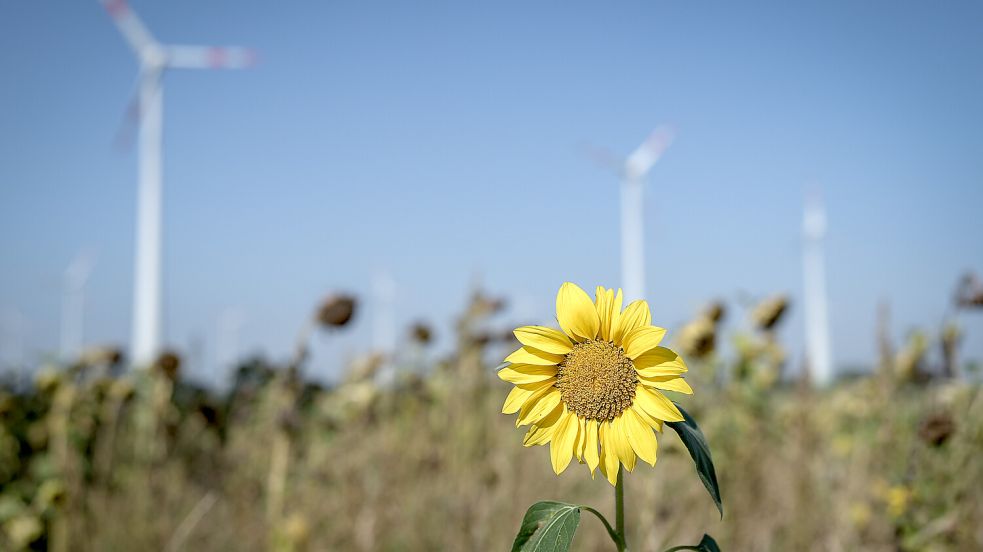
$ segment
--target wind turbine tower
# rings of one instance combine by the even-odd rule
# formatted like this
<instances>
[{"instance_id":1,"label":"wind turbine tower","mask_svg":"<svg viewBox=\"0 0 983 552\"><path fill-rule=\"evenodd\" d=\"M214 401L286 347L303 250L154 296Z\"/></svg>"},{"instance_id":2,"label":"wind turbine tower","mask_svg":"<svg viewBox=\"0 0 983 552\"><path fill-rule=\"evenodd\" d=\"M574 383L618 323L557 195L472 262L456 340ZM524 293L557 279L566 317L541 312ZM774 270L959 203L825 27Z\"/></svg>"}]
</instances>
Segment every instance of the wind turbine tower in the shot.
<instances>
[{"instance_id":1,"label":"wind turbine tower","mask_svg":"<svg viewBox=\"0 0 983 552\"><path fill-rule=\"evenodd\" d=\"M660 126L654 130L647 140L625 159L620 171L622 180L621 191L621 252L623 293L626 302L645 298L644 207L643 183L645 178L672 142L674 137L674 131L668 126Z\"/></svg>"},{"instance_id":2,"label":"wind turbine tower","mask_svg":"<svg viewBox=\"0 0 983 552\"><path fill-rule=\"evenodd\" d=\"M809 374L814 383L824 387L833 381L833 372L827 312L827 300L823 243L826 230L826 221L825 210L820 195L807 196L803 219L803 266L805 306L806 344L806 363Z\"/></svg>"},{"instance_id":3,"label":"wind turbine tower","mask_svg":"<svg viewBox=\"0 0 983 552\"><path fill-rule=\"evenodd\" d=\"M84 330L85 288L94 265L94 260L90 254L82 252L70 263L64 275L60 349L63 361L72 361L81 353L83 344Z\"/></svg>"},{"instance_id":4,"label":"wind turbine tower","mask_svg":"<svg viewBox=\"0 0 983 552\"><path fill-rule=\"evenodd\" d=\"M234 69L248 67L254 63L256 55L249 49L160 44L151 34L125 0L100 0L137 58L140 66L137 99L139 118L137 226L132 342L131 353L134 366L146 365L153 361L160 350L161 326L161 226L162 174L163 73L169 69Z\"/></svg>"},{"instance_id":5,"label":"wind turbine tower","mask_svg":"<svg viewBox=\"0 0 983 552\"><path fill-rule=\"evenodd\" d=\"M380 270L373 276L372 289L375 301L372 342L374 348L378 351L388 355L393 353L396 346L396 336L394 307L397 289L395 281L389 271Z\"/></svg>"}]
</instances>

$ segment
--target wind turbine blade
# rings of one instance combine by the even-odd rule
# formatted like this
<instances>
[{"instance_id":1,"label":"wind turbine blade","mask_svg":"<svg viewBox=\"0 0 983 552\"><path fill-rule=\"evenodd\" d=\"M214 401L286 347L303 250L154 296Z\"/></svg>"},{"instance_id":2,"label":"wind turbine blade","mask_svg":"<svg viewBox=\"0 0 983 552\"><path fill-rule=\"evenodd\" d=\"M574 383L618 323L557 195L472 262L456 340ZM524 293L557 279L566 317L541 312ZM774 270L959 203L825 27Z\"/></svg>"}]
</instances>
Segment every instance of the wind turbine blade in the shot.
<instances>
[{"instance_id":1,"label":"wind turbine blade","mask_svg":"<svg viewBox=\"0 0 983 552\"><path fill-rule=\"evenodd\" d=\"M177 45L165 47L167 68L194 69L240 69L250 67L256 64L257 56L255 50L239 47L214 47Z\"/></svg>"},{"instance_id":2,"label":"wind turbine blade","mask_svg":"<svg viewBox=\"0 0 983 552\"><path fill-rule=\"evenodd\" d=\"M624 159L609 149L589 144L582 144L580 148L584 155L591 159L595 163L599 166L606 168L618 173L622 172L624 165Z\"/></svg>"},{"instance_id":3,"label":"wind turbine blade","mask_svg":"<svg viewBox=\"0 0 983 552\"><path fill-rule=\"evenodd\" d=\"M136 133L136 129L142 117L140 101L140 87L146 73L141 72L134 82L129 95L130 99L118 128L115 139L116 147L123 151L127 151L132 147ZM163 73L162 69L149 69L150 74L158 86Z\"/></svg>"},{"instance_id":4,"label":"wind turbine blade","mask_svg":"<svg viewBox=\"0 0 983 552\"><path fill-rule=\"evenodd\" d=\"M147 28L128 4L126 0L99 0L103 6L112 18L117 27L129 45L141 60L146 60L155 51L159 49L157 42Z\"/></svg>"},{"instance_id":5,"label":"wind turbine blade","mask_svg":"<svg viewBox=\"0 0 983 552\"><path fill-rule=\"evenodd\" d=\"M631 178L635 179L643 177L658 161L674 139L675 133L671 127L663 125L656 128L646 141L627 157L625 164L625 172Z\"/></svg>"}]
</instances>

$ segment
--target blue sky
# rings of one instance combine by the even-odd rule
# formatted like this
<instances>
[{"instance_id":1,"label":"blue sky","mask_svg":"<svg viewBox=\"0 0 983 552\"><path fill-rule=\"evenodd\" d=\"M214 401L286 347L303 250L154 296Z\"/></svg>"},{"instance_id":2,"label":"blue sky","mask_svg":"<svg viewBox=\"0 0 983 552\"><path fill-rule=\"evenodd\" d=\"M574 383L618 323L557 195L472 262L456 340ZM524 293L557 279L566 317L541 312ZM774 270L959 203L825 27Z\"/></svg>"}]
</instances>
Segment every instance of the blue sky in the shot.
<instances>
[{"instance_id":1,"label":"blue sky","mask_svg":"<svg viewBox=\"0 0 983 552\"><path fill-rule=\"evenodd\" d=\"M165 76L165 290L167 342L184 349L198 338L211 359L220 313L235 309L245 316L239 349L283 357L311 306L329 290L350 290L367 298L374 273L389 272L396 283L396 321L431 320L445 339L473 281L513 300L502 322L546 322L560 282L616 285L619 277L618 180L583 155L585 142L628 153L660 122L674 123L678 139L649 177L646 200L647 284L657 323L676 328L709 299L790 293L794 312L783 330L797 364L802 342L800 222L804 189L821 185L828 209L827 263L834 355L837 365L871 364L875 356L874 323L878 302L890 301L897 338L916 327L936 331L957 278L968 269L982 272L983 198L983 4L902 2L606 3L399 3L174 1L133 5L161 42L251 45L260 51L261 65L239 72L179 71ZM0 314L22 319L26 357L57 349L61 274L80 249L93 250L99 259L88 288L87 343L127 342L131 312L136 156L113 145L138 67L107 15L93 2L4 2L0 15ZM314 371L331 378L343 358L365 349L371 340L373 307L370 301L349 334L318 341ZM983 314L965 314L965 354L983 357ZM744 313L732 308L729 326L741 327Z\"/></svg>"}]
</instances>

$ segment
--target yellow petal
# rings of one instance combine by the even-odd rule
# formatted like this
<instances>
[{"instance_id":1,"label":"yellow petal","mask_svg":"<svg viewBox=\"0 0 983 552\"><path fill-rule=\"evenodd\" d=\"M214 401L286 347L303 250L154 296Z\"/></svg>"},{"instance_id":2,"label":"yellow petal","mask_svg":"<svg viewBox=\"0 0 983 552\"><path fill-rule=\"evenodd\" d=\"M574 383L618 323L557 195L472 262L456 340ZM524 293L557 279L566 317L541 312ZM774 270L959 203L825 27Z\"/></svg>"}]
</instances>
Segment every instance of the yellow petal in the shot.
<instances>
[{"instance_id":1,"label":"yellow petal","mask_svg":"<svg viewBox=\"0 0 983 552\"><path fill-rule=\"evenodd\" d=\"M531 391L539 391L544 388L552 386L556 381L556 377L536 382L528 383L516 384L517 387ZM547 367L524 367L523 370L532 369L538 369L549 368Z\"/></svg>"},{"instance_id":2,"label":"yellow petal","mask_svg":"<svg viewBox=\"0 0 983 552\"><path fill-rule=\"evenodd\" d=\"M540 445L548 443L552 437L554 426L541 427L534 424L531 425L523 439L523 446L528 447Z\"/></svg>"},{"instance_id":3,"label":"yellow petal","mask_svg":"<svg viewBox=\"0 0 983 552\"><path fill-rule=\"evenodd\" d=\"M601 286L597 286L596 293L595 306L597 310L600 323L599 334L600 338L610 341L612 337L613 329L617 327L618 319L620 316L622 301L622 291L619 289L616 295L613 289L606 289Z\"/></svg>"},{"instance_id":4,"label":"yellow petal","mask_svg":"<svg viewBox=\"0 0 983 552\"><path fill-rule=\"evenodd\" d=\"M515 364L550 365L556 365L563 361L565 356L548 353L532 347L524 346L507 356L505 361Z\"/></svg>"},{"instance_id":5,"label":"yellow petal","mask_svg":"<svg viewBox=\"0 0 983 552\"><path fill-rule=\"evenodd\" d=\"M549 387L535 393L521 408L516 423L516 427L537 422L546 416L560 403L561 397L560 391L554 387Z\"/></svg>"},{"instance_id":6,"label":"yellow petal","mask_svg":"<svg viewBox=\"0 0 983 552\"><path fill-rule=\"evenodd\" d=\"M616 485L618 472L620 468L618 457L615 451L611 436L612 431L609 421L605 420L599 424L599 439L601 443L601 451L599 467L611 485Z\"/></svg>"},{"instance_id":7,"label":"yellow petal","mask_svg":"<svg viewBox=\"0 0 983 552\"><path fill-rule=\"evenodd\" d=\"M567 336L560 331L555 329L542 326L524 326L517 329L513 332L518 341L524 345L537 349L544 352L559 355L564 355L568 353L572 350L572 344Z\"/></svg>"},{"instance_id":8,"label":"yellow petal","mask_svg":"<svg viewBox=\"0 0 983 552\"><path fill-rule=\"evenodd\" d=\"M643 377L639 378L639 382L645 385L659 389L678 392L686 394L693 394L693 391L689 384L682 378L677 376L659 376L652 378Z\"/></svg>"},{"instance_id":9,"label":"yellow petal","mask_svg":"<svg viewBox=\"0 0 983 552\"><path fill-rule=\"evenodd\" d=\"M643 300L637 300L628 305L626 309L621 313L618 325L612 336L612 341L618 344L622 343L623 338L633 330L637 328L651 325L651 314L647 302Z\"/></svg>"},{"instance_id":10,"label":"yellow petal","mask_svg":"<svg viewBox=\"0 0 983 552\"><path fill-rule=\"evenodd\" d=\"M600 324L596 309L589 297L581 288L571 282L566 282L561 286L556 299L557 318L560 326L566 334L575 340L588 340L596 337Z\"/></svg>"},{"instance_id":11,"label":"yellow petal","mask_svg":"<svg viewBox=\"0 0 983 552\"><path fill-rule=\"evenodd\" d=\"M621 288L618 288L611 306L611 311L610 334L609 340L613 340L613 336L616 328L620 328L621 321L620 323L623 305L623 293Z\"/></svg>"},{"instance_id":12,"label":"yellow petal","mask_svg":"<svg viewBox=\"0 0 983 552\"><path fill-rule=\"evenodd\" d=\"M641 375L651 377L659 376L678 375L685 373L689 370L681 357L673 351L664 347L656 347L648 351L633 359L633 363L636 369Z\"/></svg>"},{"instance_id":13,"label":"yellow petal","mask_svg":"<svg viewBox=\"0 0 983 552\"><path fill-rule=\"evenodd\" d=\"M636 389L635 402L651 416L656 419L663 420L668 422L683 421L684 419L682 415L674 404L659 391L649 389L643 385L638 385Z\"/></svg>"},{"instance_id":14,"label":"yellow petal","mask_svg":"<svg viewBox=\"0 0 983 552\"><path fill-rule=\"evenodd\" d=\"M534 392L534 391L524 389L520 387L513 387L506 399L502 409L502 414L512 414L519 411L522 405Z\"/></svg>"},{"instance_id":15,"label":"yellow petal","mask_svg":"<svg viewBox=\"0 0 983 552\"><path fill-rule=\"evenodd\" d=\"M639 417L653 429L656 431L661 432L663 428L663 422L651 416L635 402L631 408Z\"/></svg>"},{"instance_id":16,"label":"yellow petal","mask_svg":"<svg viewBox=\"0 0 983 552\"><path fill-rule=\"evenodd\" d=\"M657 442L651 426L638 416L633 409L629 408L622 413L621 418L623 427L630 445L639 458L653 466L655 465L657 457Z\"/></svg>"},{"instance_id":17,"label":"yellow petal","mask_svg":"<svg viewBox=\"0 0 983 552\"><path fill-rule=\"evenodd\" d=\"M543 381L556 376L557 370L557 366L540 366L524 364L514 364L501 369L497 373L498 377L503 380L515 384L529 384Z\"/></svg>"},{"instance_id":18,"label":"yellow petal","mask_svg":"<svg viewBox=\"0 0 983 552\"><path fill-rule=\"evenodd\" d=\"M599 319L599 328L598 335L603 339L607 339L606 335L608 333L610 321L609 316L609 298L603 286L597 286L595 292L595 299L594 303Z\"/></svg>"},{"instance_id":19,"label":"yellow petal","mask_svg":"<svg viewBox=\"0 0 983 552\"><path fill-rule=\"evenodd\" d=\"M635 329L624 336L622 343L626 356L632 359L640 356L644 353L657 347L667 332L664 328L652 326L644 326Z\"/></svg>"},{"instance_id":20,"label":"yellow petal","mask_svg":"<svg viewBox=\"0 0 983 552\"><path fill-rule=\"evenodd\" d=\"M534 383L522 384L516 385L510 392L504 403L502 411L503 414L512 414L519 411L522 405L536 392L555 383L556 378L549 378L549 379Z\"/></svg>"},{"instance_id":21,"label":"yellow petal","mask_svg":"<svg viewBox=\"0 0 983 552\"><path fill-rule=\"evenodd\" d=\"M554 472L558 475L564 471L569 464L572 458L577 437L578 424L576 415L565 410L562 415L550 444L551 461Z\"/></svg>"},{"instance_id":22,"label":"yellow petal","mask_svg":"<svg viewBox=\"0 0 983 552\"><path fill-rule=\"evenodd\" d=\"M585 441L583 455L584 459L592 473L592 478L594 470L598 467L599 462L598 445L598 424L597 420L591 419L586 421L585 426Z\"/></svg>"},{"instance_id":23,"label":"yellow petal","mask_svg":"<svg viewBox=\"0 0 983 552\"><path fill-rule=\"evenodd\" d=\"M620 416L613 419L610 423L610 435L609 440L613 441L614 450L624 466L630 473L634 469L636 462L636 456L628 440L625 427L622 419Z\"/></svg>"},{"instance_id":24,"label":"yellow petal","mask_svg":"<svg viewBox=\"0 0 983 552\"><path fill-rule=\"evenodd\" d=\"M584 459L584 448L586 436L585 425L587 419L577 416L578 424L578 434L574 450L575 451L575 455L580 463L583 463Z\"/></svg>"},{"instance_id":25,"label":"yellow petal","mask_svg":"<svg viewBox=\"0 0 983 552\"><path fill-rule=\"evenodd\" d=\"M616 293L612 289L606 290L605 305L605 311L598 310L601 321L601 337L606 340L613 341L620 323L621 312L623 300L622 290L618 289Z\"/></svg>"},{"instance_id":26,"label":"yellow petal","mask_svg":"<svg viewBox=\"0 0 983 552\"><path fill-rule=\"evenodd\" d=\"M551 440L564 409L562 405L558 405L552 412L535 424L532 424L523 441L523 445L527 447L537 445L542 445L547 443Z\"/></svg>"}]
</instances>

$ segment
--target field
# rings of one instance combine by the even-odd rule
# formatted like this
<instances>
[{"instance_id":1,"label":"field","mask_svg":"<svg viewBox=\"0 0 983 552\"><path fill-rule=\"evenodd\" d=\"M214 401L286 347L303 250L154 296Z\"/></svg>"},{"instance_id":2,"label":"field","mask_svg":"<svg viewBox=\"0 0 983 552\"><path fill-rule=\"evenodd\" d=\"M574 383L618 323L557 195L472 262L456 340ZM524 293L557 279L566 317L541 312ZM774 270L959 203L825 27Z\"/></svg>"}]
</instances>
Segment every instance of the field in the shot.
<instances>
[{"instance_id":1,"label":"field","mask_svg":"<svg viewBox=\"0 0 983 552\"><path fill-rule=\"evenodd\" d=\"M554 476L546 447L524 448L513 417L499 413L509 387L494 377L494 365L515 343L497 332L480 331L489 309L478 295L457 324L457 346L451 355L431 359L426 352L427 331L417 328L415 362L396 363L395 382L379 385L376 372L385 360L374 356L360 360L337 387L323 388L303 381L303 353L288 367L273 366L259 359L242 364L233 389L221 397L182 382L177 357L164 358L152 369L111 377L115 358L93 358L43 373L29 389L7 389L0 400L0 490L1 549L75 550L504 550L509 548L526 508L535 501L549 499L594 505L606 515L613 514L612 489L600 476L592 480L581 465ZM674 433L662 433L656 468L641 464L626 477L629 540L633 550L659 550L712 533L724 550L978 550L983 548L983 403L979 385L924 375L924 360L902 351L885 357L873 375L842 380L830 389L817 389L807 382L778 377L785 357L772 332L781 314L744 336L716 336L710 323L701 338L677 345L688 354L694 396L674 396L699 422L711 446L723 496L724 516L721 520ZM613 550L599 521L583 518L574 550ZM736 342L734 358L722 358L713 345L726 338ZM697 330L678 331L681 340Z\"/></svg>"}]
</instances>

